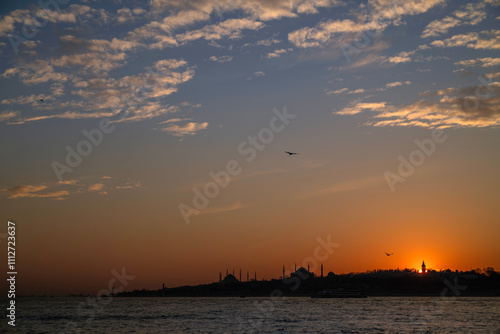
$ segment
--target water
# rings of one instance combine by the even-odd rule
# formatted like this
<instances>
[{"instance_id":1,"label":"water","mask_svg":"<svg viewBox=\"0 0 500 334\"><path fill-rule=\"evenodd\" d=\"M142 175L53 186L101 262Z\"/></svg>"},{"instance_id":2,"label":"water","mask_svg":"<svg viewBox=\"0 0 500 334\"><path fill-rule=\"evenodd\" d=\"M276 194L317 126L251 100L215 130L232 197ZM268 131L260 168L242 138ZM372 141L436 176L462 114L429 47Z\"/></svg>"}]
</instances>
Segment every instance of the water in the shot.
<instances>
[{"instance_id":1,"label":"water","mask_svg":"<svg viewBox=\"0 0 500 334\"><path fill-rule=\"evenodd\" d=\"M16 300L17 314L15 331L7 326L5 316L0 326L3 332L22 333L224 333L491 333L500 334L500 298L474 298L470 297L456 298L424 297L369 297L365 299L258 298L111 298L83 307L88 298L20 298Z\"/></svg>"}]
</instances>

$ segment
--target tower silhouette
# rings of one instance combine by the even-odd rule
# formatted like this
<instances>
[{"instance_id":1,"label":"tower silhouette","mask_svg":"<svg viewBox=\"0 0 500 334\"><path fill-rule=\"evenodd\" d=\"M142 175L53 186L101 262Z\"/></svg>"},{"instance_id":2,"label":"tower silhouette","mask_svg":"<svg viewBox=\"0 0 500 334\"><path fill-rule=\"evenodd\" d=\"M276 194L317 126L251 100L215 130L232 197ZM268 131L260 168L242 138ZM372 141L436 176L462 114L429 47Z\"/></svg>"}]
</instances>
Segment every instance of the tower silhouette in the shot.
<instances>
[{"instance_id":1,"label":"tower silhouette","mask_svg":"<svg viewBox=\"0 0 500 334\"><path fill-rule=\"evenodd\" d=\"M422 263L421 269L422 273L426 273L426 266L424 260Z\"/></svg>"}]
</instances>

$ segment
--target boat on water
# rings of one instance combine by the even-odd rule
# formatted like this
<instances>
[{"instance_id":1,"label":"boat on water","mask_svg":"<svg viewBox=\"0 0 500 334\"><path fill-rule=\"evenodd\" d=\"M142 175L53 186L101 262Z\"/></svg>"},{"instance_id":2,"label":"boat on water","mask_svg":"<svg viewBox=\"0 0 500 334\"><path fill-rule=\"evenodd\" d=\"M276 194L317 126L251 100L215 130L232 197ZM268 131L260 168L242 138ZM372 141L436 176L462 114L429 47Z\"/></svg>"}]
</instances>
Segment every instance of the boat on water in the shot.
<instances>
[{"instance_id":1,"label":"boat on water","mask_svg":"<svg viewBox=\"0 0 500 334\"><path fill-rule=\"evenodd\" d=\"M311 298L367 298L367 296L366 292L357 290L355 291L348 291L341 289L334 290L328 289L329 290L324 290L320 292L315 293L311 295Z\"/></svg>"}]
</instances>

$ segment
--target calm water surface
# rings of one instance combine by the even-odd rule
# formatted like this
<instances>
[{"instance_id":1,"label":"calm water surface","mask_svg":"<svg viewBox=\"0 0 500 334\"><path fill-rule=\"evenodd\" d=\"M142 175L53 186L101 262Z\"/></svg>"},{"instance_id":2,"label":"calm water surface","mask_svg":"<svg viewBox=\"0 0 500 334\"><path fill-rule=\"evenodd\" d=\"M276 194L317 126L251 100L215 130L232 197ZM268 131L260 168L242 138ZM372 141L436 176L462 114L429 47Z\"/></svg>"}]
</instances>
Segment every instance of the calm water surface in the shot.
<instances>
[{"instance_id":1,"label":"calm water surface","mask_svg":"<svg viewBox=\"0 0 500 334\"><path fill-rule=\"evenodd\" d=\"M364 299L254 298L110 298L99 304L86 304L87 298L18 298L16 302L17 308L16 330L7 327L5 319L0 326L2 332L21 333L287 333L491 333L500 334L500 298L450 298L428 297L371 297Z\"/></svg>"}]
</instances>

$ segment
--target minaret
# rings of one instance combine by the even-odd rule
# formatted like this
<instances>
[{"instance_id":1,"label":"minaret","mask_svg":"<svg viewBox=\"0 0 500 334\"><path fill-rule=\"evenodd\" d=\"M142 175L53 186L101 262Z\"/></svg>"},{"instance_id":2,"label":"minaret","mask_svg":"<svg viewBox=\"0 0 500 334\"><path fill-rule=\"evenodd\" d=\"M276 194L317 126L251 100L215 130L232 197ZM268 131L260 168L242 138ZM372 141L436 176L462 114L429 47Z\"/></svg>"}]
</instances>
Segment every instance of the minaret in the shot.
<instances>
[{"instance_id":1,"label":"minaret","mask_svg":"<svg viewBox=\"0 0 500 334\"><path fill-rule=\"evenodd\" d=\"M223 281L222 280L221 275L222 277L222 273L220 272L219 272L219 282Z\"/></svg>"},{"instance_id":2,"label":"minaret","mask_svg":"<svg viewBox=\"0 0 500 334\"><path fill-rule=\"evenodd\" d=\"M323 264L321 264L321 277L325 277L323 275Z\"/></svg>"},{"instance_id":3,"label":"minaret","mask_svg":"<svg viewBox=\"0 0 500 334\"><path fill-rule=\"evenodd\" d=\"M162 286L162 290L166 289L165 288L165 284L163 282Z\"/></svg>"},{"instance_id":4,"label":"minaret","mask_svg":"<svg viewBox=\"0 0 500 334\"><path fill-rule=\"evenodd\" d=\"M426 266L424 260L422 263L421 269L422 273L426 273Z\"/></svg>"},{"instance_id":5,"label":"minaret","mask_svg":"<svg viewBox=\"0 0 500 334\"><path fill-rule=\"evenodd\" d=\"M285 268L283 264L283 274L282 279L285 279Z\"/></svg>"},{"instance_id":6,"label":"minaret","mask_svg":"<svg viewBox=\"0 0 500 334\"><path fill-rule=\"evenodd\" d=\"M308 263L308 266L307 271L310 272L310 268Z\"/></svg>"}]
</instances>

